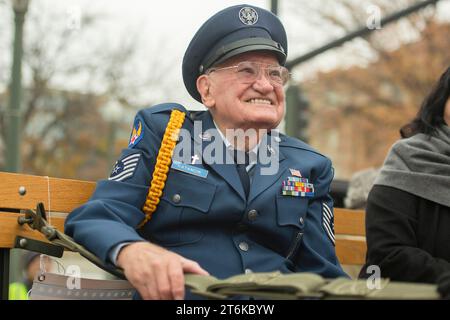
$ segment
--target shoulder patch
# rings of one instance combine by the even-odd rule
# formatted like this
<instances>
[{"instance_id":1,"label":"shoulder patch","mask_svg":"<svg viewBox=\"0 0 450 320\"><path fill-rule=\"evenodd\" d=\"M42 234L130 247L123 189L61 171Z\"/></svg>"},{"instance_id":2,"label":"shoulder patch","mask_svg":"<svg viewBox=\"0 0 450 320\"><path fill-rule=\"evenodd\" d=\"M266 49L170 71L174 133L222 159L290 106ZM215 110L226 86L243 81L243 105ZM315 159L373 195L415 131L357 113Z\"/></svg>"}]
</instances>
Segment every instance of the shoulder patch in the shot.
<instances>
[{"instance_id":1,"label":"shoulder patch","mask_svg":"<svg viewBox=\"0 0 450 320\"><path fill-rule=\"evenodd\" d=\"M143 119L139 116L137 116L134 122L133 127L130 138L128 148L132 148L143 138L144 134Z\"/></svg>"},{"instance_id":2,"label":"shoulder patch","mask_svg":"<svg viewBox=\"0 0 450 320\"><path fill-rule=\"evenodd\" d=\"M108 180L119 181L129 178L133 176L141 155L140 153L134 153L124 157L116 162Z\"/></svg>"},{"instance_id":3,"label":"shoulder patch","mask_svg":"<svg viewBox=\"0 0 450 320\"><path fill-rule=\"evenodd\" d=\"M335 244L334 223L334 217L333 210L324 202L323 201L322 208L322 224L326 234L329 239L332 243L334 246Z\"/></svg>"}]
</instances>

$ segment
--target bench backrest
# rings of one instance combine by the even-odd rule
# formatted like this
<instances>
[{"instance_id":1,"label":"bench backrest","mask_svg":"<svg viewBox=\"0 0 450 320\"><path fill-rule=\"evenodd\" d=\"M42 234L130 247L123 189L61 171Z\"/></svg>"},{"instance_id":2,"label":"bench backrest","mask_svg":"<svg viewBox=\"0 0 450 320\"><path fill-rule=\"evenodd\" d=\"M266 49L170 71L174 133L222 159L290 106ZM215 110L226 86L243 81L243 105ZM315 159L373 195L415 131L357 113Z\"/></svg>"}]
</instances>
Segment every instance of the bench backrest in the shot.
<instances>
[{"instance_id":1,"label":"bench backrest","mask_svg":"<svg viewBox=\"0 0 450 320\"><path fill-rule=\"evenodd\" d=\"M20 174L5 173L0 171L0 248L14 248L15 237L18 235L41 240L46 239L39 232L31 230L28 226L21 226L17 224L17 219L20 214L20 210L27 209L36 209L37 202L42 202L49 213L49 223L63 232L64 226L64 221L68 213L81 204L87 201L93 192L95 187L95 182L81 181ZM21 190L22 194L18 191Z\"/></svg>"},{"instance_id":2,"label":"bench backrest","mask_svg":"<svg viewBox=\"0 0 450 320\"><path fill-rule=\"evenodd\" d=\"M348 265L362 265L365 263L367 246L366 248L365 225L365 210L355 210L340 208L334 208L334 214L335 218L334 225L336 240L336 252L341 264Z\"/></svg>"},{"instance_id":3,"label":"bench backrest","mask_svg":"<svg viewBox=\"0 0 450 320\"><path fill-rule=\"evenodd\" d=\"M46 177L0 172L0 248L13 248L15 239L17 235L43 240L43 236L36 231L32 231L28 226L20 226L16 223L21 209L35 209L38 202L43 202L50 217L50 224L63 231L65 217L75 208L87 201L95 189L95 182ZM362 265L365 260L366 247L365 238L365 211L334 208L335 220L336 250L340 263L346 265ZM19 190L25 191L21 195Z\"/></svg>"}]
</instances>

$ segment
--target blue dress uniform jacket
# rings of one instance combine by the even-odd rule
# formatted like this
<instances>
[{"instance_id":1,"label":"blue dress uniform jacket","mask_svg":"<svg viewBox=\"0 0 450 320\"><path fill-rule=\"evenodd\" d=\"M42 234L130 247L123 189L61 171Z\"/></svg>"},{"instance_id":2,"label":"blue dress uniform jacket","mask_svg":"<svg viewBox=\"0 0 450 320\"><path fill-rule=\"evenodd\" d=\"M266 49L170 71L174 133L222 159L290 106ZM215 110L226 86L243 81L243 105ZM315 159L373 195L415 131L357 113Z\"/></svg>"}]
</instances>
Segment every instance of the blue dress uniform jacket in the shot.
<instances>
[{"instance_id":1,"label":"blue dress uniform jacket","mask_svg":"<svg viewBox=\"0 0 450 320\"><path fill-rule=\"evenodd\" d=\"M115 169L119 167L120 175L112 174L109 180L100 180L91 199L68 216L65 227L66 233L108 263L110 250L120 243L148 240L197 262L212 275L222 278L251 271L262 272L278 270L285 273L298 272L313 272L327 278L346 276L340 266L335 253L333 228L332 201L329 195L329 189L333 174L330 160L300 141L283 135L279 135L279 169L274 175L260 175L261 163L256 163L249 196L247 200L235 164L208 164L201 162L191 165L208 171L206 178L170 169L161 200L150 221L139 232L135 229L144 217L142 210L148 191L161 141L172 109L176 108L188 113L182 127L191 133L192 156L198 150L204 150L211 141L195 136L193 119L201 121L203 130L215 128L210 112L189 113L183 106L175 104L163 104L139 111L136 117L134 133L142 130L131 139L130 148L124 149ZM314 185L314 197L286 196L281 194L282 182L292 175L291 169L297 170Z\"/></svg>"}]
</instances>

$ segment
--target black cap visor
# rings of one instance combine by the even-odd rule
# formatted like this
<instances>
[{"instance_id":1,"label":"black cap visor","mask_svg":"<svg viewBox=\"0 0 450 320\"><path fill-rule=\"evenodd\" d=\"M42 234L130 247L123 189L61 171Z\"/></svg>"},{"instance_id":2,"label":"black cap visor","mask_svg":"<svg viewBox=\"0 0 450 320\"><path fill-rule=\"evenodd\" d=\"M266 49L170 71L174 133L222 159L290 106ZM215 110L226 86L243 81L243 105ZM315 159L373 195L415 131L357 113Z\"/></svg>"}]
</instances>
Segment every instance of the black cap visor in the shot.
<instances>
[{"instance_id":1,"label":"black cap visor","mask_svg":"<svg viewBox=\"0 0 450 320\"><path fill-rule=\"evenodd\" d=\"M270 39L264 38L248 38L246 39L242 39L221 47L214 51L213 54L207 56L207 57L201 64L199 70L199 74L204 73L207 69L224 61L232 57L242 53L253 51L257 51L261 50L274 52L277 56L278 60L281 65L284 65L286 61L286 55L284 50L280 44Z\"/></svg>"}]
</instances>

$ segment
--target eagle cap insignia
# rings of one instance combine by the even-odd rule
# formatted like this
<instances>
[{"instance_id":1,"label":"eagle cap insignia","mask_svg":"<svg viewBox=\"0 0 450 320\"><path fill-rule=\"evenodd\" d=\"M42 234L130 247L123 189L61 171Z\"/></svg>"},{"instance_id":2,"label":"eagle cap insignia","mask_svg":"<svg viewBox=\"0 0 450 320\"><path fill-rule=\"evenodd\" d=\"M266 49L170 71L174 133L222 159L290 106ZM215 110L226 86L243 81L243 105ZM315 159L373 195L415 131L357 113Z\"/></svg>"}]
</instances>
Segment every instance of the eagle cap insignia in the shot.
<instances>
[{"instance_id":1,"label":"eagle cap insignia","mask_svg":"<svg viewBox=\"0 0 450 320\"><path fill-rule=\"evenodd\" d=\"M254 8L248 7L243 7L239 12L239 18L243 24L248 25L254 25L258 20L258 16L257 12Z\"/></svg>"}]
</instances>

